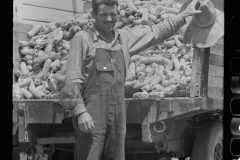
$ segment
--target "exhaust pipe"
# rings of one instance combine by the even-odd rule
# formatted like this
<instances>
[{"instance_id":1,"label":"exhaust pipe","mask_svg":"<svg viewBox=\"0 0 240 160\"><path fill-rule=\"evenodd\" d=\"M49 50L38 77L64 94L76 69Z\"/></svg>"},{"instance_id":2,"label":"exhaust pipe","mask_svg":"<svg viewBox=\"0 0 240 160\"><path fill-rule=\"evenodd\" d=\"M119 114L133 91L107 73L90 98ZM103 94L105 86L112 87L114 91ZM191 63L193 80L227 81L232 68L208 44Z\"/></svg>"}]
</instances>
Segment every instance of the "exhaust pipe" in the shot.
<instances>
[{"instance_id":1,"label":"exhaust pipe","mask_svg":"<svg viewBox=\"0 0 240 160\"><path fill-rule=\"evenodd\" d=\"M164 132L166 130L166 126L164 122L162 121L155 123L154 128L155 132Z\"/></svg>"}]
</instances>

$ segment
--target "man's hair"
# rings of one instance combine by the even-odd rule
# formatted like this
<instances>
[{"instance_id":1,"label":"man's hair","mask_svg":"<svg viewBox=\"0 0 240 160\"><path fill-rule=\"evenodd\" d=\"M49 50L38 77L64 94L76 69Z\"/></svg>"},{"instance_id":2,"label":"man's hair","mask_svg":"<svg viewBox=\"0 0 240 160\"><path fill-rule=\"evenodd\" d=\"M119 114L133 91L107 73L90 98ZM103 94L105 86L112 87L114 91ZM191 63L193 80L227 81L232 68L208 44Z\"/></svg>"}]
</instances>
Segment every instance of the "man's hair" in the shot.
<instances>
[{"instance_id":1,"label":"man's hair","mask_svg":"<svg viewBox=\"0 0 240 160\"><path fill-rule=\"evenodd\" d=\"M98 6L101 4L106 4L104 5L110 6L117 5L118 7L118 0L92 0L92 10L96 15L98 11Z\"/></svg>"}]
</instances>

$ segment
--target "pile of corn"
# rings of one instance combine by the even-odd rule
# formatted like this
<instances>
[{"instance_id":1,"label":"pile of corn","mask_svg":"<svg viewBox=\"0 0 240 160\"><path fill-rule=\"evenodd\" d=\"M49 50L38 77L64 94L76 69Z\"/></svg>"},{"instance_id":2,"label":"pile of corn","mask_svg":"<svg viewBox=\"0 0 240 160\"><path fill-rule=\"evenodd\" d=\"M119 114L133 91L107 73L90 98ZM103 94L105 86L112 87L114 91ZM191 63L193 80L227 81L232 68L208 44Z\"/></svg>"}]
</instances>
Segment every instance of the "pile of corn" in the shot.
<instances>
[{"instance_id":1,"label":"pile of corn","mask_svg":"<svg viewBox=\"0 0 240 160\"><path fill-rule=\"evenodd\" d=\"M153 1L136 1L132 2L131 0L125 0L120 4L118 8L120 14L119 15L119 20L115 26L115 28L119 28L128 27L132 28L136 26L149 25L155 24L172 16L176 16L179 12L179 8L181 7L181 4L177 3L174 2L176 1L171 0Z\"/></svg>"},{"instance_id":2,"label":"pile of corn","mask_svg":"<svg viewBox=\"0 0 240 160\"><path fill-rule=\"evenodd\" d=\"M19 51L21 57L20 68L14 70L17 81L13 86L13 99L59 99L60 91L64 84L65 75L68 56L71 40L77 32L93 27L95 22L90 13L90 12L78 14L73 17L46 24L39 24L27 33L29 41L19 41ZM189 89L189 83L191 79L191 65L193 53L193 49L191 45L183 42L181 36L176 34L163 42L144 51L132 57L130 63L127 75L125 86L132 86L135 88L140 88L144 91L134 94L132 98L151 98L171 96L187 96ZM180 5L171 0L153 1L137 1L125 0L120 3L119 7L120 17L114 28L135 27L140 27L153 24L163 20L171 16L175 16L178 12Z\"/></svg>"},{"instance_id":3,"label":"pile of corn","mask_svg":"<svg viewBox=\"0 0 240 160\"><path fill-rule=\"evenodd\" d=\"M190 93L190 87L192 68L193 53L193 49L192 45L182 42L179 39L180 36L176 34L168 39L168 41L165 41L142 52L137 55L132 56L130 62L129 68L128 68L125 86L133 86L133 88L138 88L142 89L142 92L138 92L133 95L133 98L139 99L150 98L178 97L188 97ZM179 41L182 46L176 46Z\"/></svg>"}]
</instances>

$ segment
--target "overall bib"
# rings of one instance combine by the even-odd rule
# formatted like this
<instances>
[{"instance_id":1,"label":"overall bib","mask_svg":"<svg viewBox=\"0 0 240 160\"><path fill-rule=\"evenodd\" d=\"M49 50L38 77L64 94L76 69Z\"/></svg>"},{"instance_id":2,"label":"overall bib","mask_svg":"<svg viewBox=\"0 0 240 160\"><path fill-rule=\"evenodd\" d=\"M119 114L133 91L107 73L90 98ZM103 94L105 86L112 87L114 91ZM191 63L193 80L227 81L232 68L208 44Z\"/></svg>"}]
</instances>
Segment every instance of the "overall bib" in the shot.
<instances>
[{"instance_id":1,"label":"overall bib","mask_svg":"<svg viewBox=\"0 0 240 160\"><path fill-rule=\"evenodd\" d=\"M91 71L86 81L83 86L82 95L87 111L91 116L93 120L95 127L91 133L85 133L80 130L77 121L76 117L73 118L73 124L75 131L75 141L76 139L75 148L75 160L124 160L125 158L124 148L126 129L126 109L124 97L125 69L125 63L123 54L122 49L116 50L111 50L103 49L97 46L95 57L91 57L94 59L91 67ZM88 31L87 31L90 37L94 35L89 29Z\"/></svg>"}]
</instances>

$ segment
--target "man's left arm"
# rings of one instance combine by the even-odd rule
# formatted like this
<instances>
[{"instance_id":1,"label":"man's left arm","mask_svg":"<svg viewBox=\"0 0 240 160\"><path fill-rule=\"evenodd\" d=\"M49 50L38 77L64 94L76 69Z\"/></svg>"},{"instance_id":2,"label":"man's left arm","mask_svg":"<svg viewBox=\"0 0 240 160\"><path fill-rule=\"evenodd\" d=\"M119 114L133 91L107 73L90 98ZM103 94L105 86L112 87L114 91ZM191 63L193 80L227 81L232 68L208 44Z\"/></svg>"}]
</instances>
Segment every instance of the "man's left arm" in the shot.
<instances>
[{"instance_id":1,"label":"man's left arm","mask_svg":"<svg viewBox=\"0 0 240 160\"><path fill-rule=\"evenodd\" d=\"M137 29L131 29L127 30L128 40L128 45L130 57L152 46L161 42L175 34L182 26L186 23L181 13L177 15L171 17L154 25L150 26L145 25L143 28Z\"/></svg>"},{"instance_id":2,"label":"man's left arm","mask_svg":"<svg viewBox=\"0 0 240 160\"><path fill-rule=\"evenodd\" d=\"M162 41L172 36L173 35L186 23L185 18L189 16L193 16L194 15L199 14L203 11L199 10L196 10L196 7L195 7L199 0L193 0L186 8L185 10L181 11L182 12L175 16L172 16L169 18L155 25L151 26L147 26L141 29L132 30L128 30L129 33L127 33L128 37L128 47L130 56L131 56L140 52L150 47L151 46L161 42Z\"/></svg>"}]
</instances>

